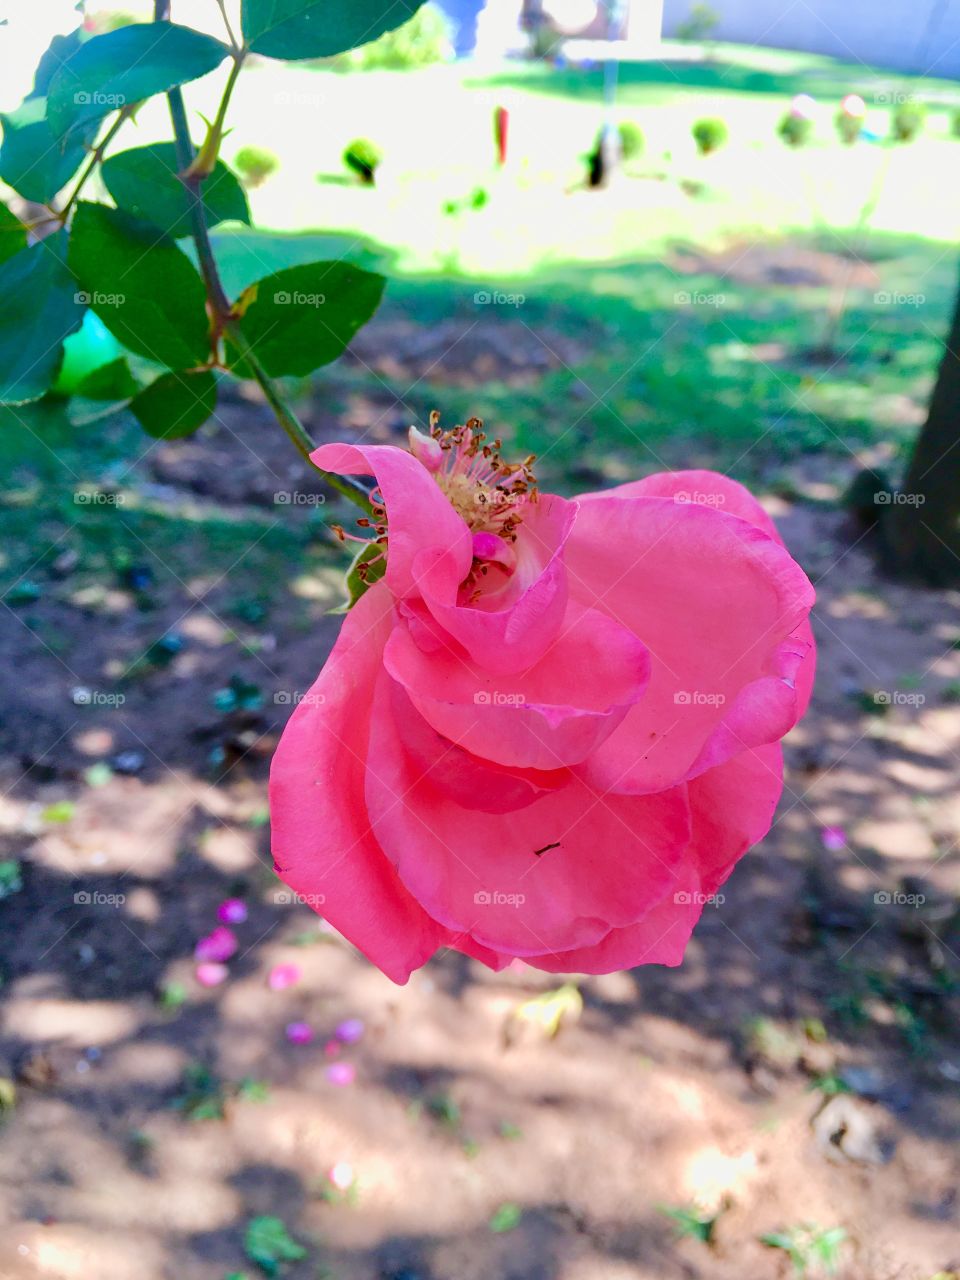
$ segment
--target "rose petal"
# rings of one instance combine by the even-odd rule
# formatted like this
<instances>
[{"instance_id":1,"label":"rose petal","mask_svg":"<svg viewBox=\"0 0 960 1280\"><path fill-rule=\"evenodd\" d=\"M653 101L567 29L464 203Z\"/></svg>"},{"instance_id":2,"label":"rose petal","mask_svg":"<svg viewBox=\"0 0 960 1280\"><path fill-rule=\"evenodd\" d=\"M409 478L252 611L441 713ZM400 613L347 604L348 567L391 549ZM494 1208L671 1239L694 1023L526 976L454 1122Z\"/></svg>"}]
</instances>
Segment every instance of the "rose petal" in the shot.
<instances>
[{"instance_id":1,"label":"rose petal","mask_svg":"<svg viewBox=\"0 0 960 1280\"><path fill-rule=\"evenodd\" d=\"M210 988L215 987L223 983L229 975L229 971L226 965L221 963L209 961L197 965L195 971L195 977L202 986Z\"/></svg>"},{"instance_id":2,"label":"rose petal","mask_svg":"<svg viewBox=\"0 0 960 1280\"><path fill-rule=\"evenodd\" d=\"M197 942L194 952L196 959L203 961L223 962L230 959L236 952L239 945L238 940L233 931L225 926L219 926Z\"/></svg>"},{"instance_id":3,"label":"rose petal","mask_svg":"<svg viewBox=\"0 0 960 1280\"><path fill-rule=\"evenodd\" d=\"M271 990L277 991L284 990L296 984L301 978L301 969L296 964L278 964L272 967L268 975L268 985Z\"/></svg>"}]
</instances>

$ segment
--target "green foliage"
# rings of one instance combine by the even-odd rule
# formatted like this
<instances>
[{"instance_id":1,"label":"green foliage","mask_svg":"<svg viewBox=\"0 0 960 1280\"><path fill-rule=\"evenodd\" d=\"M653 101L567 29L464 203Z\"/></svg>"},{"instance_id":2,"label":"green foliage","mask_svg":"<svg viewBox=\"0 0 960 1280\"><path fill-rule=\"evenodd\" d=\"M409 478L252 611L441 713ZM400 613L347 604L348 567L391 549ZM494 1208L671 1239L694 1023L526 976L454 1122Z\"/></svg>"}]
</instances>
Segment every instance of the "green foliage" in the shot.
<instances>
[{"instance_id":1,"label":"green foliage","mask_svg":"<svg viewBox=\"0 0 960 1280\"><path fill-rule=\"evenodd\" d=\"M514 1230L519 1224L522 1217L522 1212L519 1206L513 1203L505 1203L498 1207L489 1221L489 1229L496 1234L501 1234Z\"/></svg>"},{"instance_id":2,"label":"green foliage","mask_svg":"<svg viewBox=\"0 0 960 1280\"><path fill-rule=\"evenodd\" d=\"M6 205L0 204L0 264L13 255L26 247L26 230L18 218L8 209Z\"/></svg>"},{"instance_id":3,"label":"green foliage","mask_svg":"<svg viewBox=\"0 0 960 1280\"><path fill-rule=\"evenodd\" d=\"M841 1247L847 1235L846 1230L840 1227L826 1229L810 1224L803 1224L786 1230L761 1235L760 1241L769 1247L781 1250L791 1259L796 1277L805 1277L820 1268L831 1274L836 1271L839 1261Z\"/></svg>"},{"instance_id":4,"label":"green foliage","mask_svg":"<svg viewBox=\"0 0 960 1280\"><path fill-rule=\"evenodd\" d=\"M251 1220L245 1233L244 1248L247 1255L267 1276L274 1277L281 1273L283 1263L303 1260L307 1255L307 1250L291 1237L284 1223L280 1218L269 1216L260 1216Z\"/></svg>"},{"instance_id":5,"label":"green foliage","mask_svg":"<svg viewBox=\"0 0 960 1280\"><path fill-rule=\"evenodd\" d=\"M780 121L777 128L778 135L786 145L796 148L804 146L811 140L814 130L814 124L811 119L788 112Z\"/></svg>"},{"instance_id":6,"label":"green foliage","mask_svg":"<svg viewBox=\"0 0 960 1280\"><path fill-rule=\"evenodd\" d=\"M447 16L435 5L428 2L422 5L412 17L394 30L386 32L376 40L344 54L335 61L338 66L360 71L412 69L451 60L453 53Z\"/></svg>"},{"instance_id":7,"label":"green foliage","mask_svg":"<svg viewBox=\"0 0 960 1280\"><path fill-rule=\"evenodd\" d=\"M891 126L892 137L898 142L905 143L913 141L922 131L925 123L927 111L925 103L913 101L907 101L897 105L892 117Z\"/></svg>"},{"instance_id":8,"label":"green foliage","mask_svg":"<svg viewBox=\"0 0 960 1280\"><path fill-rule=\"evenodd\" d=\"M343 262L327 261L284 269L259 281L251 291L252 300L236 324L242 337L261 366L272 376L304 376L340 355L359 328L369 320L379 304L385 282L383 277ZM227 348L231 369L242 376L249 376L252 371L235 339L228 339Z\"/></svg>"},{"instance_id":9,"label":"green foliage","mask_svg":"<svg viewBox=\"0 0 960 1280\"><path fill-rule=\"evenodd\" d=\"M704 155L714 152L727 141L729 131L727 125L722 119L714 117L700 118L693 124L691 132L700 153Z\"/></svg>"},{"instance_id":10,"label":"green foliage","mask_svg":"<svg viewBox=\"0 0 960 1280\"><path fill-rule=\"evenodd\" d=\"M355 556L345 577L347 597L343 604L331 610L333 614L347 613L366 591L384 576L386 568L386 557L383 547L374 541L363 543Z\"/></svg>"},{"instance_id":11,"label":"green foliage","mask_svg":"<svg viewBox=\"0 0 960 1280\"><path fill-rule=\"evenodd\" d=\"M711 37L720 21L720 14L706 3L695 3L692 7L688 16L676 29L676 37L682 41L697 42L707 40Z\"/></svg>"},{"instance_id":12,"label":"green foliage","mask_svg":"<svg viewBox=\"0 0 960 1280\"><path fill-rule=\"evenodd\" d=\"M0 404L19 404L38 399L49 389L61 364L64 338L81 326L84 308L77 296L77 287L65 264L66 236L62 232L13 254L0 265L0 296L4 301L0 314Z\"/></svg>"},{"instance_id":13,"label":"green foliage","mask_svg":"<svg viewBox=\"0 0 960 1280\"><path fill-rule=\"evenodd\" d=\"M258 187L279 168L279 161L275 154L269 150L255 145L246 145L237 152L234 158L234 164L241 174L246 185L252 187Z\"/></svg>"},{"instance_id":14,"label":"green foliage","mask_svg":"<svg viewBox=\"0 0 960 1280\"><path fill-rule=\"evenodd\" d=\"M132 399L129 408L148 434L160 439L173 439L188 436L194 432L211 416L216 406L216 379L210 370L171 372L162 376Z\"/></svg>"},{"instance_id":15,"label":"green foliage","mask_svg":"<svg viewBox=\"0 0 960 1280\"><path fill-rule=\"evenodd\" d=\"M842 142L846 145L853 145L859 138L863 129L863 121L862 117L849 114L839 109L835 116L835 126Z\"/></svg>"},{"instance_id":16,"label":"green foliage","mask_svg":"<svg viewBox=\"0 0 960 1280\"><path fill-rule=\"evenodd\" d=\"M212 37L182 26L163 22L130 25L83 42L52 76L49 84L47 110L50 126L57 137L69 134L85 124L98 121L113 112L200 77L215 69L228 53L227 47Z\"/></svg>"},{"instance_id":17,"label":"green foliage","mask_svg":"<svg viewBox=\"0 0 960 1280\"><path fill-rule=\"evenodd\" d=\"M382 159L381 151L373 142L366 138L358 138L351 142L344 151L342 159L346 167L360 176L362 182L369 185L374 185L376 170Z\"/></svg>"},{"instance_id":18,"label":"green foliage","mask_svg":"<svg viewBox=\"0 0 960 1280\"><path fill-rule=\"evenodd\" d=\"M103 182L118 207L137 217L152 222L158 229L177 239L191 234L190 202L187 190L178 176L179 168L175 144L170 142L153 144L118 153L105 160L101 168ZM222 161L218 160L213 171L203 184L203 199L208 225L214 226L223 221L239 221L250 225L250 213L246 196L236 176Z\"/></svg>"},{"instance_id":19,"label":"green foliage","mask_svg":"<svg viewBox=\"0 0 960 1280\"><path fill-rule=\"evenodd\" d=\"M0 860L0 901L22 890L23 884L21 863L15 859Z\"/></svg>"},{"instance_id":20,"label":"green foliage","mask_svg":"<svg viewBox=\"0 0 960 1280\"><path fill-rule=\"evenodd\" d=\"M332 56L369 42L406 22L422 6L422 0L341 0L243 0L241 11L243 36L253 52L286 60Z\"/></svg>"},{"instance_id":21,"label":"green foliage","mask_svg":"<svg viewBox=\"0 0 960 1280\"><path fill-rule=\"evenodd\" d=\"M960 106L952 110L950 117L950 132L952 137L956 138L960 138Z\"/></svg>"},{"instance_id":22,"label":"green foliage","mask_svg":"<svg viewBox=\"0 0 960 1280\"><path fill-rule=\"evenodd\" d=\"M624 161L629 161L639 156L644 151L645 141L643 132L639 125L632 121L621 121L617 127L619 138L621 156Z\"/></svg>"},{"instance_id":23,"label":"green foliage","mask_svg":"<svg viewBox=\"0 0 960 1280\"><path fill-rule=\"evenodd\" d=\"M174 370L205 364L210 352L204 286L193 264L168 236L158 234L156 227L124 212L98 204L82 202L77 210L71 232L68 262L89 304L110 331L130 350Z\"/></svg>"},{"instance_id":24,"label":"green foliage","mask_svg":"<svg viewBox=\"0 0 960 1280\"><path fill-rule=\"evenodd\" d=\"M705 1244L712 1243L715 1227L720 1215L718 1211L712 1214L707 1210L695 1204L684 1206L658 1206L660 1212L671 1219L676 1225L678 1237L695 1239Z\"/></svg>"}]
</instances>

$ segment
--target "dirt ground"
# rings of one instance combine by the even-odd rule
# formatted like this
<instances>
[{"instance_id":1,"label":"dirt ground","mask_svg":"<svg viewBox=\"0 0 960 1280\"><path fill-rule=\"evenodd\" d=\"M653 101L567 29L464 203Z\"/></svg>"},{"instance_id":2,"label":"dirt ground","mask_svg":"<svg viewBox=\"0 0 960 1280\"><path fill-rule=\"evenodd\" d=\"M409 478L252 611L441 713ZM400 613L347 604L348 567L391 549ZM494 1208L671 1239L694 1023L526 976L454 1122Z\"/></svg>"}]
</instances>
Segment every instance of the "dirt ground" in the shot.
<instances>
[{"instance_id":1,"label":"dirt ground","mask_svg":"<svg viewBox=\"0 0 960 1280\"><path fill-rule=\"evenodd\" d=\"M789 738L787 787L772 834L745 859L701 922L681 969L651 968L578 981L583 1000L552 1040L534 1029L516 1035L518 1006L560 984L520 963L500 976L449 953L397 989L283 888L271 873L264 797L269 755L298 691L308 688L336 632L331 571L309 577L311 614L281 609L242 625L226 618L226 584L214 573L171 582L146 612L137 608L137 584L115 586L93 609L64 587L0 618L0 680L6 712L0 734L0 857L22 861L21 884L0 901L0 1280L210 1280L267 1274L244 1254L245 1231L259 1215L278 1217L307 1254L282 1265L287 1280L773 1280L792 1274L789 1256L760 1237L805 1225L845 1229L837 1273L846 1280L923 1280L960 1268L960 932L957 921L960 809L960 597L894 586L876 575L867 536L829 503L769 499L789 546L817 584L820 673L811 714ZM231 431L155 448L135 484L201 504L270 505L278 488L314 491L279 447L267 475L254 465L263 411L239 401L224 410ZM249 907L228 981L207 990L196 981L193 945L216 925L218 903L235 896ZM211 693L228 685L238 666L263 697L234 686L235 705L212 706ZM277 963L298 965L300 981L272 991L266 976ZM344 1018L363 1019L362 1037L335 1049L333 1030ZM669 1211L686 1208L713 1227L682 1236ZM176 651L138 660L157 635L177 632ZM284 1028L299 1020L315 1029L312 1044L290 1044ZM329 1067L347 1062L356 1078L339 1085ZM67 653L54 639L82 635Z\"/></svg>"}]
</instances>

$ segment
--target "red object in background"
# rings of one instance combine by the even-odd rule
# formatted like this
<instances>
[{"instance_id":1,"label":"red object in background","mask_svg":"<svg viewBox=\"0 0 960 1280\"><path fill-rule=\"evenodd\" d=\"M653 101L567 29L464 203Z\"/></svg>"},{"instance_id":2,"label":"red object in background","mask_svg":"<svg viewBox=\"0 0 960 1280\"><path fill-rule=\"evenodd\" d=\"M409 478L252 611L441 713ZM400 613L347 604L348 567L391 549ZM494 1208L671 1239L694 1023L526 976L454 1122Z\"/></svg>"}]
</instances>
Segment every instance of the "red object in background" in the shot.
<instances>
[{"instance_id":1,"label":"red object in background","mask_svg":"<svg viewBox=\"0 0 960 1280\"><path fill-rule=\"evenodd\" d=\"M509 113L506 108L500 106L495 109L494 116L494 127L498 164L502 166L506 160Z\"/></svg>"}]
</instances>

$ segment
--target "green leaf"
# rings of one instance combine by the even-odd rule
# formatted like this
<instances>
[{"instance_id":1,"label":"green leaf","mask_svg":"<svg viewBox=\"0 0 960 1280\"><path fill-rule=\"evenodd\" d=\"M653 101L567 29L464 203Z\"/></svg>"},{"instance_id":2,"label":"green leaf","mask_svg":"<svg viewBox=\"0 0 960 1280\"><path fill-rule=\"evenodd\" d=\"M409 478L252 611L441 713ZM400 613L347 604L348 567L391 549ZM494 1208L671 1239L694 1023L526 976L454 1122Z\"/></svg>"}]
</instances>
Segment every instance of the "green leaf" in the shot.
<instances>
[{"instance_id":1,"label":"green leaf","mask_svg":"<svg viewBox=\"0 0 960 1280\"><path fill-rule=\"evenodd\" d=\"M149 221L174 238L186 237L191 232L189 195L179 178L175 143L155 143L120 153L106 159L101 168L101 177L117 206L136 216ZM247 198L236 175L219 159L213 172L203 183L203 197L208 226L232 220L250 224L250 213Z\"/></svg>"},{"instance_id":2,"label":"green leaf","mask_svg":"<svg viewBox=\"0 0 960 1280\"><path fill-rule=\"evenodd\" d=\"M508 1203L502 1205L495 1211L490 1220L489 1225L491 1231L498 1234L508 1232L514 1229L519 1225L522 1215L522 1211L516 1204Z\"/></svg>"},{"instance_id":3,"label":"green leaf","mask_svg":"<svg viewBox=\"0 0 960 1280\"><path fill-rule=\"evenodd\" d=\"M92 140L92 130L83 131L61 140L52 131L46 117L47 101L44 97L29 97L17 108L0 116L3 129L3 143L0 149L0 178L26 199L39 203L49 203L76 172L87 154L87 146Z\"/></svg>"},{"instance_id":4,"label":"green leaf","mask_svg":"<svg viewBox=\"0 0 960 1280\"><path fill-rule=\"evenodd\" d=\"M243 36L254 52L286 60L331 56L367 43L408 21L425 0L282 0L243 0L241 10Z\"/></svg>"},{"instance_id":5,"label":"green leaf","mask_svg":"<svg viewBox=\"0 0 960 1280\"><path fill-rule=\"evenodd\" d=\"M360 547L345 576L345 583L347 591L347 600L337 607L328 611L332 614L346 614L352 608L368 589L384 576L386 569L386 547L373 541L365 543ZM361 575L360 565L368 566Z\"/></svg>"},{"instance_id":6,"label":"green leaf","mask_svg":"<svg viewBox=\"0 0 960 1280\"><path fill-rule=\"evenodd\" d=\"M61 232L16 253L0 265L0 298L4 299L0 313L0 403L17 404L38 399L48 390L57 373L62 357L64 339L81 325L84 306L78 301L76 285L64 262L66 234Z\"/></svg>"},{"instance_id":7,"label":"green leaf","mask_svg":"<svg viewBox=\"0 0 960 1280\"><path fill-rule=\"evenodd\" d=\"M125 357L120 357L95 369L81 379L73 394L86 399L105 401L119 401L126 400L137 394L139 387L130 370Z\"/></svg>"},{"instance_id":8,"label":"green leaf","mask_svg":"<svg viewBox=\"0 0 960 1280\"><path fill-rule=\"evenodd\" d=\"M63 135L88 122L99 120L114 111L200 77L215 69L229 52L226 46L212 37L183 26L164 22L133 24L89 39L51 77L48 93L48 117L55 134Z\"/></svg>"},{"instance_id":9,"label":"green leaf","mask_svg":"<svg viewBox=\"0 0 960 1280\"><path fill-rule=\"evenodd\" d=\"M380 301L385 283L384 277L342 262L326 261L286 269L258 281L256 298L236 324L269 375L305 375L339 356L358 330L372 317ZM241 354L228 341L228 352L232 357L232 368L242 376L252 376Z\"/></svg>"},{"instance_id":10,"label":"green leaf","mask_svg":"<svg viewBox=\"0 0 960 1280\"><path fill-rule=\"evenodd\" d=\"M181 369L204 363L210 355L204 284L192 263L173 241L154 226L105 205L81 202L76 211L70 237L69 263L91 307L108 329L129 349L171 369Z\"/></svg>"},{"instance_id":11,"label":"green leaf","mask_svg":"<svg viewBox=\"0 0 960 1280\"><path fill-rule=\"evenodd\" d=\"M5 204L0 203L0 263L5 261L26 246L26 229L20 221Z\"/></svg>"},{"instance_id":12,"label":"green leaf","mask_svg":"<svg viewBox=\"0 0 960 1280\"><path fill-rule=\"evenodd\" d=\"M55 35L48 48L42 56L35 72L33 87L29 97L46 97L52 78L76 53L79 49L91 36L81 27L66 35Z\"/></svg>"},{"instance_id":13,"label":"green leaf","mask_svg":"<svg viewBox=\"0 0 960 1280\"><path fill-rule=\"evenodd\" d=\"M281 1262L301 1260L307 1256L307 1250L292 1238L282 1220L271 1216L260 1216L251 1220L246 1231L244 1245L247 1256L269 1276L279 1275Z\"/></svg>"},{"instance_id":14,"label":"green leaf","mask_svg":"<svg viewBox=\"0 0 960 1280\"><path fill-rule=\"evenodd\" d=\"M176 439L192 434L210 417L216 406L216 379L208 369L194 372L172 372L162 376L132 399L130 409L148 434L160 439Z\"/></svg>"}]
</instances>

